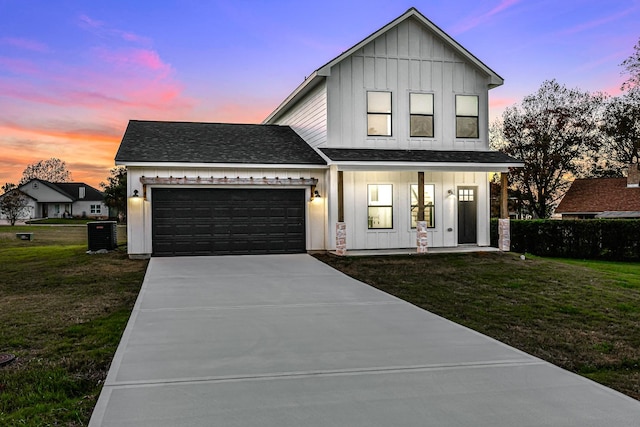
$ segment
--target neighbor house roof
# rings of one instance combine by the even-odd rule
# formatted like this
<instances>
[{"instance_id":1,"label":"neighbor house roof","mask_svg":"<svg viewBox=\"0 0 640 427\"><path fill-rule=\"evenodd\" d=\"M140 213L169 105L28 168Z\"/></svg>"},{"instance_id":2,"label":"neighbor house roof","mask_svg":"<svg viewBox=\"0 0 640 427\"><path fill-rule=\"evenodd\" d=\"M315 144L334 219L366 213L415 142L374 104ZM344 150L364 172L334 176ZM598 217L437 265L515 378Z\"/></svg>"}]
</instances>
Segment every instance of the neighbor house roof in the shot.
<instances>
[{"instance_id":1,"label":"neighbor house roof","mask_svg":"<svg viewBox=\"0 0 640 427\"><path fill-rule=\"evenodd\" d=\"M504 79L437 26L416 9L412 7L403 14L325 64L315 71L308 77L262 122L265 123L272 123L293 104L331 74L331 68L335 65L356 52L383 34L407 19L414 19L418 21L469 62L489 76L490 80L489 88L493 88L504 84Z\"/></svg>"},{"instance_id":2,"label":"neighbor house roof","mask_svg":"<svg viewBox=\"0 0 640 427\"><path fill-rule=\"evenodd\" d=\"M184 122L145 121L130 120L115 159L117 164L130 164L151 162L184 163L216 163L325 165L326 163L294 130L287 126L271 125Z\"/></svg>"},{"instance_id":3,"label":"neighbor house roof","mask_svg":"<svg viewBox=\"0 0 640 427\"><path fill-rule=\"evenodd\" d=\"M615 212L623 212L640 211L640 188L636 187L627 187L627 178L599 178L597 179L576 179L572 184L555 211L556 213L567 214Z\"/></svg>"},{"instance_id":4,"label":"neighbor house roof","mask_svg":"<svg viewBox=\"0 0 640 427\"><path fill-rule=\"evenodd\" d=\"M403 163L407 162L414 163L453 166L475 164L490 166L498 166L502 168L515 167L522 167L523 163L503 153L495 151L472 151L418 150L376 149L354 149L332 148L320 148L321 152L333 162L342 163Z\"/></svg>"},{"instance_id":5,"label":"neighbor house roof","mask_svg":"<svg viewBox=\"0 0 640 427\"><path fill-rule=\"evenodd\" d=\"M55 183L40 179L33 179L20 186L20 188L24 188L34 181L37 181L75 202L79 200L96 201L103 201L104 197L103 193L91 186L82 182L75 182ZM84 187L85 191L84 197L80 198L80 188Z\"/></svg>"}]
</instances>

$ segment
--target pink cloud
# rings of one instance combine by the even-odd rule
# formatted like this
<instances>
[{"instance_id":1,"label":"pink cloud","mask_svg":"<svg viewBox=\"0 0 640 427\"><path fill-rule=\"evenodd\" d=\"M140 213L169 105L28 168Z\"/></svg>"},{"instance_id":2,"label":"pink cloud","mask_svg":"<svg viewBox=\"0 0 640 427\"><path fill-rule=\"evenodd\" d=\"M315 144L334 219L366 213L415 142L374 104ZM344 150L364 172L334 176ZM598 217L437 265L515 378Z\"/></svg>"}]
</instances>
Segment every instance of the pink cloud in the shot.
<instances>
[{"instance_id":1,"label":"pink cloud","mask_svg":"<svg viewBox=\"0 0 640 427\"><path fill-rule=\"evenodd\" d=\"M155 78L166 78L172 71L171 66L162 61L158 53L152 50L144 49L109 50L101 48L96 50L97 54L101 60L106 62L126 69L132 67L139 67L153 71L161 71Z\"/></svg>"},{"instance_id":2,"label":"pink cloud","mask_svg":"<svg viewBox=\"0 0 640 427\"><path fill-rule=\"evenodd\" d=\"M500 109L513 105L517 103L517 99L510 97L508 98L490 98L489 105L490 109Z\"/></svg>"},{"instance_id":3,"label":"pink cloud","mask_svg":"<svg viewBox=\"0 0 640 427\"><path fill-rule=\"evenodd\" d=\"M31 74L29 75L37 74L39 70L36 65L32 62L27 60L21 59L4 57L0 57L0 68L3 68L15 74Z\"/></svg>"},{"instance_id":4,"label":"pink cloud","mask_svg":"<svg viewBox=\"0 0 640 427\"><path fill-rule=\"evenodd\" d=\"M8 37L0 38L0 44L8 45L22 49L31 51L40 52L49 52L49 48L45 44L38 41L21 38Z\"/></svg>"},{"instance_id":5,"label":"pink cloud","mask_svg":"<svg viewBox=\"0 0 640 427\"><path fill-rule=\"evenodd\" d=\"M458 34L463 33L482 24L497 14L509 8L518 3L521 0L501 0L499 4L495 7L489 11L484 14L467 19L463 21L459 24L454 27L450 32L453 34Z\"/></svg>"}]
</instances>

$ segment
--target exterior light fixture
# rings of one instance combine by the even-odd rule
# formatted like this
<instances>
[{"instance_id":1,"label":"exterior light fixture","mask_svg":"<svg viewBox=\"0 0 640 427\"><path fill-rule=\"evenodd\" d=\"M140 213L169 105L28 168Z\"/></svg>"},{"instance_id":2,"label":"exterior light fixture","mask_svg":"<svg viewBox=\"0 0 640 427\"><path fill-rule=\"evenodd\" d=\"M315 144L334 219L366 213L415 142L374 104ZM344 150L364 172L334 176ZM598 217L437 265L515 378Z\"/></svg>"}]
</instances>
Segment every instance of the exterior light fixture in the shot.
<instances>
[{"instance_id":1,"label":"exterior light fixture","mask_svg":"<svg viewBox=\"0 0 640 427\"><path fill-rule=\"evenodd\" d=\"M314 190L314 198L321 198L321 196L318 190Z\"/></svg>"},{"instance_id":2,"label":"exterior light fixture","mask_svg":"<svg viewBox=\"0 0 640 427\"><path fill-rule=\"evenodd\" d=\"M137 193L139 193L137 189L136 188L133 192L133 193L132 197L134 198L138 198L139 196L139 194Z\"/></svg>"},{"instance_id":3,"label":"exterior light fixture","mask_svg":"<svg viewBox=\"0 0 640 427\"><path fill-rule=\"evenodd\" d=\"M448 193L448 196L453 196L454 194L453 190L451 189L449 189L447 193Z\"/></svg>"}]
</instances>

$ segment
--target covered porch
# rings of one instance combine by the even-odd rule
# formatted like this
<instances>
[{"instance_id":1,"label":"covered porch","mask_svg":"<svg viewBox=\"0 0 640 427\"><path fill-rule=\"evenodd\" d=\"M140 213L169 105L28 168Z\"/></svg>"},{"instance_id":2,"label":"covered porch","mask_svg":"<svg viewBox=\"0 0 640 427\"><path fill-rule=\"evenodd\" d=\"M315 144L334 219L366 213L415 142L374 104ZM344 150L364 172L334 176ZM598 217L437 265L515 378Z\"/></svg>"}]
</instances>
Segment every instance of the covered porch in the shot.
<instances>
[{"instance_id":1,"label":"covered porch","mask_svg":"<svg viewBox=\"0 0 640 427\"><path fill-rule=\"evenodd\" d=\"M340 255L356 254L362 251L393 253L424 252L437 249L451 250L459 247L463 250L475 250L490 246L490 193L489 178L499 172L506 183L509 167L520 167L521 163L499 152L483 152L408 150L331 149L320 149L329 159L328 183L330 187L328 203L329 241L326 248Z\"/></svg>"}]
</instances>

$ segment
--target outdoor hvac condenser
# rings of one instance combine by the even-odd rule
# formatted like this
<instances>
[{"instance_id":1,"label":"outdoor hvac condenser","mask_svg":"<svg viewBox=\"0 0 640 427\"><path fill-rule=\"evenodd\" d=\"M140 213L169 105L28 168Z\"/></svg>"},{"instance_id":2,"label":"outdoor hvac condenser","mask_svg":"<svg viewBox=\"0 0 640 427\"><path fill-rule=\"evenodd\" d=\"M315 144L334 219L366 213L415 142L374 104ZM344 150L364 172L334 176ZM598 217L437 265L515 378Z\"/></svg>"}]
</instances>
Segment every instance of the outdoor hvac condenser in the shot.
<instances>
[{"instance_id":1,"label":"outdoor hvac condenser","mask_svg":"<svg viewBox=\"0 0 640 427\"><path fill-rule=\"evenodd\" d=\"M89 251L95 251L103 249L109 250L113 250L117 248L117 221L102 221L100 222L91 222L87 223L88 243L88 247Z\"/></svg>"}]
</instances>

